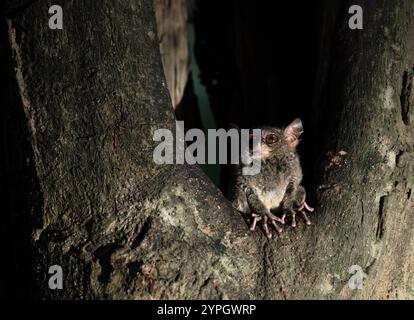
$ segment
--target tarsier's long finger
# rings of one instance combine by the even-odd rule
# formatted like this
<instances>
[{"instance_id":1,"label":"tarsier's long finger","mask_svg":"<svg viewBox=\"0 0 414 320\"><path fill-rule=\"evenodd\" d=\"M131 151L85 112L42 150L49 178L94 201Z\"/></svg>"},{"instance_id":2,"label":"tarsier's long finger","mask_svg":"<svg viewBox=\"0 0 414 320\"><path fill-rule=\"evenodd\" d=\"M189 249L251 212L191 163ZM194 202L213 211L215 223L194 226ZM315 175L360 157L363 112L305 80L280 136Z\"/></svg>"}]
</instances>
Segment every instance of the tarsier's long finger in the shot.
<instances>
[{"instance_id":1,"label":"tarsier's long finger","mask_svg":"<svg viewBox=\"0 0 414 320\"><path fill-rule=\"evenodd\" d=\"M272 237L271 232L269 230L267 222L268 221L268 217L266 216L264 216L263 222L263 226L265 234L268 239L271 239Z\"/></svg>"},{"instance_id":2,"label":"tarsier's long finger","mask_svg":"<svg viewBox=\"0 0 414 320\"><path fill-rule=\"evenodd\" d=\"M310 225L311 223L311 221L304 210L300 211L298 211L302 214L307 225Z\"/></svg>"},{"instance_id":3,"label":"tarsier's long finger","mask_svg":"<svg viewBox=\"0 0 414 320\"><path fill-rule=\"evenodd\" d=\"M275 220L281 223L281 224L285 224L285 215L282 216L282 218L280 218L276 216L269 211L267 214L267 215L271 220Z\"/></svg>"},{"instance_id":4,"label":"tarsier's long finger","mask_svg":"<svg viewBox=\"0 0 414 320\"><path fill-rule=\"evenodd\" d=\"M277 221L281 223L281 224L285 224L285 219L284 221L285 215L281 218L277 217L274 219L270 219L273 221Z\"/></svg>"},{"instance_id":5,"label":"tarsier's long finger","mask_svg":"<svg viewBox=\"0 0 414 320\"><path fill-rule=\"evenodd\" d=\"M310 207L305 201L304 204L303 204L307 211L308 210L309 212L313 212L314 210L314 208Z\"/></svg>"},{"instance_id":6,"label":"tarsier's long finger","mask_svg":"<svg viewBox=\"0 0 414 320\"><path fill-rule=\"evenodd\" d=\"M257 222L261 220L262 218L261 216L254 214L252 214L253 220L253 222L250 228L251 231L255 231Z\"/></svg>"},{"instance_id":7,"label":"tarsier's long finger","mask_svg":"<svg viewBox=\"0 0 414 320\"><path fill-rule=\"evenodd\" d=\"M251 231L255 231L257 222L257 219L255 218L254 217L253 222L250 228Z\"/></svg>"},{"instance_id":8,"label":"tarsier's long finger","mask_svg":"<svg viewBox=\"0 0 414 320\"><path fill-rule=\"evenodd\" d=\"M291 213L292 217L291 227L292 225L292 227L296 227L296 212L292 210L291 212L292 214Z\"/></svg>"},{"instance_id":9,"label":"tarsier's long finger","mask_svg":"<svg viewBox=\"0 0 414 320\"><path fill-rule=\"evenodd\" d=\"M313 212L314 210L314 208L310 207L305 201L298 209L298 211L303 211L305 209L310 212Z\"/></svg>"},{"instance_id":10,"label":"tarsier's long finger","mask_svg":"<svg viewBox=\"0 0 414 320\"><path fill-rule=\"evenodd\" d=\"M281 227L279 227L275 221L276 220L271 220L272 223L277 232L280 234L283 230Z\"/></svg>"}]
</instances>

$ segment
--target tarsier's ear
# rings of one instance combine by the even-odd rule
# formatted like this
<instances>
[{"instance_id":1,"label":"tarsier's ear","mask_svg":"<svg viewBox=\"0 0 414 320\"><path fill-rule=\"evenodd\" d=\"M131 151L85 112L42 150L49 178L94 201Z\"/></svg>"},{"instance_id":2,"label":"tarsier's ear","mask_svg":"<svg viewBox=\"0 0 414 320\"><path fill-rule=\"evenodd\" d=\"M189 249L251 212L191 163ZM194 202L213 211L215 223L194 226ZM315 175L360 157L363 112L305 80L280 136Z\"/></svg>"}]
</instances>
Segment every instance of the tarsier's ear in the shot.
<instances>
[{"instance_id":1,"label":"tarsier's ear","mask_svg":"<svg viewBox=\"0 0 414 320\"><path fill-rule=\"evenodd\" d=\"M294 148L298 145L300 140L299 139L300 136L303 132L303 128L302 121L298 118L296 118L296 119L292 121L292 123L287 126L284 131L284 134L288 141L289 147Z\"/></svg>"}]
</instances>

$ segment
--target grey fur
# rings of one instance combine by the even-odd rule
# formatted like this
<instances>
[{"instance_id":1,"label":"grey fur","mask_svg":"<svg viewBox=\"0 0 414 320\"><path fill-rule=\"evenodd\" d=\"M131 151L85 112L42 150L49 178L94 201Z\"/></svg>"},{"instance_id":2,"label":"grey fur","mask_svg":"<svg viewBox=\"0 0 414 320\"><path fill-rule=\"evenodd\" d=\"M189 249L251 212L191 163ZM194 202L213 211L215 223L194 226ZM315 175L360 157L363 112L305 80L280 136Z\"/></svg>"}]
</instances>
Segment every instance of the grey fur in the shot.
<instances>
[{"instance_id":1,"label":"grey fur","mask_svg":"<svg viewBox=\"0 0 414 320\"><path fill-rule=\"evenodd\" d=\"M262 148L266 149L267 153L261 159L261 170L259 174L251 176L241 174L242 166L237 166L231 191L231 200L235 208L242 213L246 215L251 214L256 217L252 228L254 229L256 221L263 220L266 236L271 237L267 228L267 221L270 219L277 232L282 230L275 224L275 220L283 224L286 212L292 216L292 226L296 227L296 222L295 215L297 210L303 214L307 224L311 224L304 211L306 192L304 187L300 185L303 177L302 170L296 148L300 134L304 131L300 119L295 119L289 126L283 129L268 127L260 127L262 136L261 142ZM266 143L266 138L270 134L278 140L270 144ZM279 212L283 213L281 217L276 216ZM307 208L313 209L306 205Z\"/></svg>"}]
</instances>

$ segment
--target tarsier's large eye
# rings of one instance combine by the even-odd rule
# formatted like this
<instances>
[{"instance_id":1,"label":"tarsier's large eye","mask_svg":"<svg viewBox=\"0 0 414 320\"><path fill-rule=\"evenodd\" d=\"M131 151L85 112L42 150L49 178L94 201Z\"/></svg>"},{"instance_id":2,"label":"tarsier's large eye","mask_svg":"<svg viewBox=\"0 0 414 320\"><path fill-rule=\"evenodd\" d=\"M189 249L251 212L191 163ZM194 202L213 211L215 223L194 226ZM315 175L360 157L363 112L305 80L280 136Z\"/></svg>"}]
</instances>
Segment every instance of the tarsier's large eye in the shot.
<instances>
[{"instance_id":1,"label":"tarsier's large eye","mask_svg":"<svg viewBox=\"0 0 414 320\"><path fill-rule=\"evenodd\" d=\"M265 140L266 144L273 144L277 142L278 140L278 138L276 134L272 133L267 135L266 134Z\"/></svg>"}]
</instances>

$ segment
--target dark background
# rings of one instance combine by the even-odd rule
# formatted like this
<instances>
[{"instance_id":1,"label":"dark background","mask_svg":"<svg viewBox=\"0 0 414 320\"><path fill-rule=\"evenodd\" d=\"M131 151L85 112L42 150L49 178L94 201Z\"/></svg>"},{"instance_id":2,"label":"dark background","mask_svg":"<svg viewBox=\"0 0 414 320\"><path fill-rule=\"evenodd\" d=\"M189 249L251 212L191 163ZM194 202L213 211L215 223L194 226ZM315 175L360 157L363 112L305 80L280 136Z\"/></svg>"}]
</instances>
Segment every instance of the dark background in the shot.
<instances>
[{"instance_id":1,"label":"dark background","mask_svg":"<svg viewBox=\"0 0 414 320\"><path fill-rule=\"evenodd\" d=\"M322 1L304 1L300 3L289 1L240 1L198 0L193 3L190 18L195 30L195 56L202 74L191 74L206 88L209 98L210 106L217 128L228 128L231 122L242 128L252 128L263 125L282 127L287 125L296 117L302 118L305 133L302 137L303 141L299 148L306 177L312 169L313 163L309 155L315 141L310 141L310 122L320 37L320 22L323 8ZM187 130L193 127L203 128L201 120L194 120L193 114L199 115L199 111L195 109L197 98L190 80L183 99L177 109L179 118L192 120L185 122ZM228 167L221 165L219 181L213 180L226 195L228 183ZM210 165L206 171L212 179L215 168ZM182 109L187 115L182 115Z\"/></svg>"}]
</instances>

